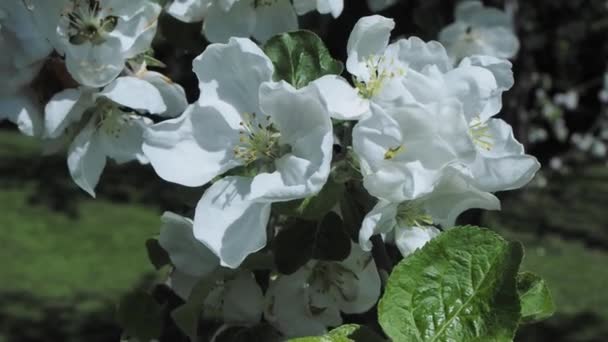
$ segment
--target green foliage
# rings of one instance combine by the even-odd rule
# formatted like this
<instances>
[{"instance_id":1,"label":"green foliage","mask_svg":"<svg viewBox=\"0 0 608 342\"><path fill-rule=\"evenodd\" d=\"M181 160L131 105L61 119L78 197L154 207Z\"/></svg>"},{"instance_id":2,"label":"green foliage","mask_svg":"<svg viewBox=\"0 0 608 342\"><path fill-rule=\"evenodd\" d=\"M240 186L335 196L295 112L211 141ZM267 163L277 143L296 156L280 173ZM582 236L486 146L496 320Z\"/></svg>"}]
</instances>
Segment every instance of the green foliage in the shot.
<instances>
[{"instance_id":1,"label":"green foliage","mask_svg":"<svg viewBox=\"0 0 608 342\"><path fill-rule=\"evenodd\" d=\"M324 336L298 338L289 340L289 342L383 342L385 340L370 329L366 327L355 324L347 324L334 329Z\"/></svg>"},{"instance_id":2,"label":"green foliage","mask_svg":"<svg viewBox=\"0 0 608 342\"><path fill-rule=\"evenodd\" d=\"M509 243L496 234L488 230L475 227L459 227L446 232L430 242L423 248L402 261L393 271L389 279L385 293L379 304L379 321L387 335L396 341L511 341L520 320L520 305L516 285L516 276L524 253L520 243Z\"/></svg>"},{"instance_id":3,"label":"green foliage","mask_svg":"<svg viewBox=\"0 0 608 342\"><path fill-rule=\"evenodd\" d=\"M140 341L148 341L159 337L160 336L163 323L162 308L149 293L141 291L137 291L127 294L123 297L119 305L117 313L117 320L124 330L123 335L137 339Z\"/></svg>"},{"instance_id":4,"label":"green foliage","mask_svg":"<svg viewBox=\"0 0 608 342\"><path fill-rule=\"evenodd\" d=\"M334 182L331 177L323 187L320 192L313 196L304 199L285 202L281 202L273 204L273 210L277 213L293 217L309 220L316 220L323 217L339 202L345 191L345 187L343 183Z\"/></svg>"},{"instance_id":5,"label":"green foliage","mask_svg":"<svg viewBox=\"0 0 608 342\"><path fill-rule=\"evenodd\" d=\"M199 334L198 328L205 300L215 285L215 279L218 273L213 273L208 276L200 279L193 288L189 297L186 303L171 312L171 316L176 324L182 332L189 336L192 341L197 341Z\"/></svg>"},{"instance_id":6,"label":"green foliage","mask_svg":"<svg viewBox=\"0 0 608 342\"><path fill-rule=\"evenodd\" d=\"M537 275L529 272L521 272L517 278L517 286L520 298L521 308L522 323L530 323L546 319L554 314L555 308L551 294L544 280Z\"/></svg>"},{"instance_id":7,"label":"green foliage","mask_svg":"<svg viewBox=\"0 0 608 342\"><path fill-rule=\"evenodd\" d=\"M280 34L273 37L264 45L264 51L273 62L275 69L274 80L285 80L296 88L302 88L312 81L325 75L332 74L341 74L343 70L343 65L340 61L333 59L323 41L314 32L303 30Z\"/></svg>"},{"instance_id":8,"label":"green foliage","mask_svg":"<svg viewBox=\"0 0 608 342\"><path fill-rule=\"evenodd\" d=\"M284 274L292 274L311 259L334 261L340 261L346 259L350 253L351 243L350 237L345 231L342 220L337 214L330 212L319 222L299 220L289 227L281 230L276 237L273 243L273 248L275 261L278 271Z\"/></svg>"}]
</instances>

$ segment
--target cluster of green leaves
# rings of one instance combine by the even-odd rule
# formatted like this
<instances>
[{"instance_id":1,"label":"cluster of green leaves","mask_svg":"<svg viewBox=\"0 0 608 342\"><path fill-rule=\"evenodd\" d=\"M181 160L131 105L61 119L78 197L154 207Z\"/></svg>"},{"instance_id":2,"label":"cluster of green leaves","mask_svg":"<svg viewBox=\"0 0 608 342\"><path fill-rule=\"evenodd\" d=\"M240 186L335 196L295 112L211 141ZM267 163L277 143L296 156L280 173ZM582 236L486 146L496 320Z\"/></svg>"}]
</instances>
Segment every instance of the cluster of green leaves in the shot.
<instances>
[{"instance_id":1,"label":"cluster of green leaves","mask_svg":"<svg viewBox=\"0 0 608 342\"><path fill-rule=\"evenodd\" d=\"M534 274L518 272L523 256L522 244L507 241L489 230L475 227L460 227L447 231L421 249L400 262L391 273L378 306L378 319L383 331L375 331L367 326L349 324L336 328L324 336L299 338L292 342L311 342L386 341L386 336L394 341L511 341L519 325L543 319L551 315L554 309L551 296L543 280ZM362 193L360 184L354 178L332 175L324 188L316 195L305 199L275 204L273 210L275 222L281 229L271 242L273 261L272 268L282 274L292 274L310 260L341 261L347 258L364 214L368 211L374 200ZM298 89L318 78L328 74L340 74L343 70L342 63L333 59L321 39L310 31L297 31L274 36L263 48L275 65L274 80L285 80ZM146 325L160 327L167 311L149 295L138 293L126 297L119 314L127 334L142 340L160 337L162 329L145 329ZM193 341L200 339L200 316L202 305L213 282L207 278L199 280L189 301L171 310L170 319ZM232 327L221 332L218 337L220 341L281 341L280 335L266 324L250 328ZM168 258L155 240L148 240L147 246L151 261L160 270L169 264ZM340 207L341 217L332 211L336 207Z\"/></svg>"}]
</instances>

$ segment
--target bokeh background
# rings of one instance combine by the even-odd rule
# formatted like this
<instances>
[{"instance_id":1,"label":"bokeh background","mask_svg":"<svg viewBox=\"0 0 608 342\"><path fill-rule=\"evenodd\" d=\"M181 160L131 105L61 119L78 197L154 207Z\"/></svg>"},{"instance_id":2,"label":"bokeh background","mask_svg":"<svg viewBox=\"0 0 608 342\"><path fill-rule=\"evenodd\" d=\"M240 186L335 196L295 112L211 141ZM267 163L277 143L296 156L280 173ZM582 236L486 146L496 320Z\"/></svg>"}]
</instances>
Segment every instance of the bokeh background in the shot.
<instances>
[{"instance_id":1,"label":"bokeh background","mask_svg":"<svg viewBox=\"0 0 608 342\"><path fill-rule=\"evenodd\" d=\"M534 182L524 189L500 194L504 209L500 212L467 212L461 222L487 226L510 238L522 241L527 250L523 268L543 275L552 291L557 307L556 316L544 322L524 327L516 338L520 341L608 341L608 167L604 142L608 139L608 105L600 100L608 59L608 0L536 0L528 1L489 1L485 4L513 10L517 30L522 46L514 65L516 85L506 96L501 117L513 125L517 136L544 166ZM64 155L44 156L39 141L21 135L7 122L0 125L0 341L118 341L121 331L114 320L116 303L129 289L150 287L154 279L153 268L147 260L145 240L158 233L160 215L165 209L186 212L196 201L199 191L161 182L151 168L134 164L107 166L99 186L97 200L90 198L73 184L68 174ZM186 25L163 15L155 45L156 57L169 66L163 71L185 87L192 102L197 98L197 82L191 71L191 60L207 46L198 24ZM435 39L440 29L452 21L454 0L403 0L380 14L396 19L397 26L393 37L417 35L426 40ZM325 39L334 57L345 60L346 40L357 18L370 14L364 0L345 0L346 12L337 20L312 14L302 18L302 26L313 29Z\"/></svg>"}]
</instances>

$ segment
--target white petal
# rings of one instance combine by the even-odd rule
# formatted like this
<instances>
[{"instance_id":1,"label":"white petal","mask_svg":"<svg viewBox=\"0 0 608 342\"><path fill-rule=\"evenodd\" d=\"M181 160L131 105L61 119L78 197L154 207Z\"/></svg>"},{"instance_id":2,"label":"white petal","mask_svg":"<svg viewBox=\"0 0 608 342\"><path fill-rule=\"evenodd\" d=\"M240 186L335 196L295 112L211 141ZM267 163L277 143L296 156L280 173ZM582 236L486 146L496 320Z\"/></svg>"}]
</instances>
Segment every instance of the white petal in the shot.
<instances>
[{"instance_id":1,"label":"white petal","mask_svg":"<svg viewBox=\"0 0 608 342\"><path fill-rule=\"evenodd\" d=\"M397 223L396 218L398 204L380 200L366 216L363 220L361 228L359 232L359 244L364 251L371 251L372 245L370 238L375 235L387 233L393 229Z\"/></svg>"},{"instance_id":2,"label":"white petal","mask_svg":"<svg viewBox=\"0 0 608 342\"><path fill-rule=\"evenodd\" d=\"M492 192L510 190L520 188L530 182L540 167L540 164L535 157L529 155L525 155L523 146L514 138L511 126L499 119L491 119L487 122L489 129L489 133L492 137L492 141L493 145L489 151L481 151L474 163L471 165L477 185L481 190Z\"/></svg>"},{"instance_id":3,"label":"white petal","mask_svg":"<svg viewBox=\"0 0 608 342\"><path fill-rule=\"evenodd\" d=\"M109 130L102 125L98 132L98 139L105 155L120 164L135 160L139 161L143 164L147 164L148 160L144 155L142 150L143 138L144 133L147 127L153 123L150 119L141 116L122 113L122 122L117 123L117 127L113 130Z\"/></svg>"},{"instance_id":4,"label":"white petal","mask_svg":"<svg viewBox=\"0 0 608 342\"><path fill-rule=\"evenodd\" d=\"M232 268L238 267L247 256L263 248L266 244L266 229L270 213L270 204L264 203L258 203L245 200L250 190L251 180L243 177L226 177L213 184L205 193L197 205L194 221L194 230L196 238L203 243L215 254L220 258L221 265Z\"/></svg>"},{"instance_id":5,"label":"white petal","mask_svg":"<svg viewBox=\"0 0 608 342\"><path fill-rule=\"evenodd\" d=\"M317 0L317 10L322 14L327 14L331 13L331 15L335 18L339 17L342 12L344 8L344 0Z\"/></svg>"},{"instance_id":6,"label":"white petal","mask_svg":"<svg viewBox=\"0 0 608 342\"><path fill-rule=\"evenodd\" d=\"M0 97L0 121L7 119L16 124L20 131L24 134L30 136L38 136L42 134L43 124L42 114L38 104L36 102L37 95L25 91L5 97Z\"/></svg>"},{"instance_id":7,"label":"white petal","mask_svg":"<svg viewBox=\"0 0 608 342\"><path fill-rule=\"evenodd\" d=\"M176 18L184 22L190 23L194 22L198 22L202 21L206 14L209 6L210 2L209 0L175 0L170 4L166 8L167 13Z\"/></svg>"},{"instance_id":8,"label":"white petal","mask_svg":"<svg viewBox=\"0 0 608 342\"><path fill-rule=\"evenodd\" d=\"M144 52L149 49L157 31L158 22L158 18L162 9L160 5L149 1L145 1L139 6L138 13L126 22L119 20L117 25L111 34L121 39L123 56L125 58L132 58Z\"/></svg>"},{"instance_id":9,"label":"white petal","mask_svg":"<svg viewBox=\"0 0 608 342\"><path fill-rule=\"evenodd\" d=\"M203 53L194 60L193 65L199 81L199 87L201 91L201 102L220 100L230 104L235 108L239 114L259 112L259 89L261 84L272 79L274 68L271 61L258 46L249 39L237 38L231 38L228 44L210 44Z\"/></svg>"},{"instance_id":10,"label":"white petal","mask_svg":"<svg viewBox=\"0 0 608 342\"><path fill-rule=\"evenodd\" d=\"M275 0L269 5L259 4L255 10L256 19L254 29L251 35L257 40L262 43L266 42L270 38L275 35L280 33L293 31L298 29L298 19L290 0Z\"/></svg>"},{"instance_id":11,"label":"white petal","mask_svg":"<svg viewBox=\"0 0 608 342\"><path fill-rule=\"evenodd\" d=\"M63 90L62 92L55 94L47 104L45 108L45 128L46 136L50 138L56 138L60 136L69 125L80 120L85 110L86 110L94 105L89 93L83 94L82 90L77 88Z\"/></svg>"},{"instance_id":12,"label":"white petal","mask_svg":"<svg viewBox=\"0 0 608 342\"><path fill-rule=\"evenodd\" d=\"M146 111L153 114L159 114L165 112L167 108L158 89L148 82L136 77L128 76L120 77L103 89L99 96L105 97L115 102L120 105L137 110Z\"/></svg>"},{"instance_id":13,"label":"white petal","mask_svg":"<svg viewBox=\"0 0 608 342\"><path fill-rule=\"evenodd\" d=\"M168 253L172 263L179 271L195 277L203 277L209 274L219 266L219 261L216 256L194 237L192 220L170 212L165 212L161 218L162 224L158 241L164 250Z\"/></svg>"},{"instance_id":14,"label":"white petal","mask_svg":"<svg viewBox=\"0 0 608 342\"><path fill-rule=\"evenodd\" d=\"M264 297L262 291L251 272L242 271L237 274L235 278L226 282L226 289L224 295L223 313L225 322L231 323L252 324L257 324L261 321L264 305Z\"/></svg>"},{"instance_id":15,"label":"white petal","mask_svg":"<svg viewBox=\"0 0 608 342\"><path fill-rule=\"evenodd\" d=\"M363 251L358 245L351 243L351 252L348 258L341 263L354 273L354 277L350 278L356 282L352 285L357 289L354 300L350 301L341 300L340 304L340 308L342 312L350 314L363 313L372 308L377 302L380 296L381 288L381 280L374 260L370 252Z\"/></svg>"},{"instance_id":16,"label":"white petal","mask_svg":"<svg viewBox=\"0 0 608 342\"><path fill-rule=\"evenodd\" d=\"M76 137L69 148L67 162L71 177L76 184L82 189L87 192L95 198L95 193L94 189L98 182L106 163L106 157L103 152L96 130L95 120L91 120Z\"/></svg>"},{"instance_id":17,"label":"white petal","mask_svg":"<svg viewBox=\"0 0 608 342\"><path fill-rule=\"evenodd\" d=\"M71 45L69 50L66 53L66 67L71 76L78 82L83 85L91 87L101 87L106 85L116 78L124 68L124 60L120 52L115 49L119 46L119 42L114 39L103 44L97 45L92 45L88 42L81 45Z\"/></svg>"},{"instance_id":18,"label":"white petal","mask_svg":"<svg viewBox=\"0 0 608 342\"><path fill-rule=\"evenodd\" d=\"M264 113L270 115L281 133L281 141L291 146L291 152L274 162L278 171L271 173L263 173L256 176L253 180L251 187L251 198L269 201L285 201L304 197L317 193L328 179L332 152L333 138L330 118L320 99L317 89L311 86L297 90L285 82L273 83L268 82L262 85L260 89L260 104Z\"/></svg>"},{"instance_id":19,"label":"white petal","mask_svg":"<svg viewBox=\"0 0 608 342\"><path fill-rule=\"evenodd\" d=\"M317 5L317 0L293 0L293 5L295 10L298 15L303 15L316 9Z\"/></svg>"},{"instance_id":20,"label":"white petal","mask_svg":"<svg viewBox=\"0 0 608 342\"><path fill-rule=\"evenodd\" d=\"M234 157L233 148L238 142L239 137L238 130L240 117L236 112L229 116L231 107L218 103L214 106L202 106L196 103L189 106L182 116L156 124L148 128L144 136L143 151L160 177L168 181L192 187L204 185L218 175L240 164Z\"/></svg>"},{"instance_id":21,"label":"white petal","mask_svg":"<svg viewBox=\"0 0 608 342\"><path fill-rule=\"evenodd\" d=\"M425 226L421 227L400 227L395 230L395 243L402 255L402 256L406 257L418 249L422 248L429 241L437 236L441 233L437 228L430 226Z\"/></svg>"},{"instance_id":22,"label":"white petal","mask_svg":"<svg viewBox=\"0 0 608 342\"><path fill-rule=\"evenodd\" d=\"M192 291L195 285L199 282L200 278L178 271L180 270L175 269L171 274L167 281L167 285L180 297L185 301L189 298Z\"/></svg>"},{"instance_id":23,"label":"white petal","mask_svg":"<svg viewBox=\"0 0 608 342\"><path fill-rule=\"evenodd\" d=\"M472 179L461 174L458 170L450 168L446 172L440 184L438 184L434 192L425 199L424 206L427 212L433 219L435 223L440 224L445 228L449 228L453 226L458 216L465 211L474 208L489 210L500 210L500 201L495 196L488 192L485 192L475 187Z\"/></svg>"},{"instance_id":24,"label":"white petal","mask_svg":"<svg viewBox=\"0 0 608 342\"><path fill-rule=\"evenodd\" d=\"M420 72L427 66L433 65L444 73L452 69L452 64L444 47L439 42L433 41L426 42L417 37L411 37L407 39L401 39L394 43L398 48L398 57L401 62L409 67L407 68Z\"/></svg>"},{"instance_id":25,"label":"white petal","mask_svg":"<svg viewBox=\"0 0 608 342\"><path fill-rule=\"evenodd\" d=\"M390 33L396 25L393 20L377 15L375 15L361 18L355 25L348 40L347 47L348 58L346 64L347 70L353 75L362 80L368 80L370 76L370 72L366 65L366 61L372 56L381 56L386 48L390 37Z\"/></svg>"},{"instance_id":26,"label":"white petal","mask_svg":"<svg viewBox=\"0 0 608 342\"><path fill-rule=\"evenodd\" d=\"M256 24L256 15L251 0L239 0L228 10L221 9L221 6L213 5L209 7L208 13L203 23L203 31L208 41L216 43L225 43L232 37L249 37L252 33Z\"/></svg>"},{"instance_id":27,"label":"white petal","mask_svg":"<svg viewBox=\"0 0 608 342\"><path fill-rule=\"evenodd\" d=\"M337 75L326 75L312 82L313 85L317 87L321 96L325 102L332 118L343 120L359 120L365 115L369 114L370 110L370 106L369 101L362 98L356 89L351 86L345 79Z\"/></svg>"},{"instance_id":28,"label":"white petal","mask_svg":"<svg viewBox=\"0 0 608 342\"><path fill-rule=\"evenodd\" d=\"M181 85L175 83L167 77L157 72L147 70L137 76L150 83L159 91L164 103L167 108L165 112L161 113L163 117L174 117L178 116L184 112L188 105L185 92Z\"/></svg>"}]
</instances>

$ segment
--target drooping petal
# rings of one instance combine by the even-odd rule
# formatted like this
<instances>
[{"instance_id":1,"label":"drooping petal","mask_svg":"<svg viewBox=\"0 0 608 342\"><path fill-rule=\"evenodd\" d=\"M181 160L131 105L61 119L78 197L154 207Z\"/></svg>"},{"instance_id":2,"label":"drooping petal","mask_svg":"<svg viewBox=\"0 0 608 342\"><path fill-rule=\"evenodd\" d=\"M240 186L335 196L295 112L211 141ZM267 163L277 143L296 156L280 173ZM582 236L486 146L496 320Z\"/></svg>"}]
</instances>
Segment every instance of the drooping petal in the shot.
<instances>
[{"instance_id":1,"label":"drooping petal","mask_svg":"<svg viewBox=\"0 0 608 342\"><path fill-rule=\"evenodd\" d=\"M263 248L266 244L266 229L270 213L270 203L260 203L246 200L251 187L251 179L242 177L226 177L214 183L205 193L197 205L194 220L194 230L196 238L207 246L213 253L219 257L221 265L232 268L238 267L247 256Z\"/></svg>"},{"instance_id":2,"label":"drooping petal","mask_svg":"<svg viewBox=\"0 0 608 342\"><path fill-rule=\"evenodd\" d=\"M372 245L370 238L375 235L387 233L393 229L397 223L396 220L397 210L398 204L392 203L384 200L380 200L369 213L367 213L362 223L359 233L359 244L364 251L371 251Z\"/></svg>"},{"instance_id":3,"label":"drooping petal","mask_svg":"<svg viewBox=\"0 0 608 342\"><path fill-rule=\"evenodd\" d=\"M333 118L341 120L358 120L370 113L370 105L368 100L362 98L358 93L357 89L353 88L345 79L337 75L326 75L312 82L313 85L317 87L321 96L327 105L330 114Z\"/></svg>"},{"instance_id":4,"label":"drooping petal","mask_svg":"<svg viewBox=\"0 0 608 342\"><path fill-rule=\"evenodd\" d=\"M71 76L78 82L83 85L91 87L101 87L106 85L116 78L124 68L124 59L116 50L118 43L115 39L113 44L108 42L100 45L94 46L89 42L76 46L72 46L66 54L66 67Z\"/></svg>"},{"instance_id":5,"label":"drooping petal","mask_svg":"<svg viewBox=\"0 0 608 342\"><path fill-rule=\"evenodd\" d=\"M169 212L165 212L162 217L162 225L158 241L164 250L168 253L172 263L179 271L194 277L203 277L209 274L219 266L219 262L218 258L194 237L193 228L193 221L185 217Z\"/></svg>"},{"instance_id":6,"label":"drooping petal","mask_svg":"<svg viewBox=\"0 0 608 342\"><path fill-rule=\"evenodd\" d=\"M206 14L211 1L208 0L175 0L166 7L167 13L181 21L189 23L198 22L202 21Z\"/></svg>"},{"instance_id":7,"label":"drooping petal","mask_svg":"<svg viewBox=\"0 0 608 342\"><path fill-rule=\"evenodd\" d=\"M352 300L345 300L341 297L340 310L345 313L353 314L366 312L376 304L380 296L381 288L381 282L375 261L370 253L365 251L357 245L353 243L351 245L351 252L348 258L341 262L342 265L352 271L353 277L349 280L354 283L351 285L357 290Z\"/></svg>"},{"instance_id":8,"label":"drooping petal","mask_svg":"<svg viewBox=\"0 0 608 342\"><path fill-rule=\"evenodd\" d=\"M272 82L264 83L260 89L260 104L264 113L268 114L273 120L281 134L281 143L291 145L291 152L278 159L275 163L276 172L258 174L253 180L251 186L251 198L267 201L285 201L305 197L316 193L321 190L328 178L332 153L333 138L331 121L328 113L321 101L317 89L311 85L297 90L284 81L276 83Z\"/></svg>"},{"instance_id":9,"label":"drooping petal","mask_svg":"<svg viewBox=\"0 0 608 342\"><path fill-rule=\"evenodd\" d=\"M228 42L231 37L249 37L254 30L256 23L256 14L251 0L239 0L228 9L222 9L221 6L211 5L203 23L203 31L208 41L216 43L223 43Z\"/></svg>"},{"instance_id":10,"label":"drooping petal","mask_svg":"<svg viewBox=\"0 0 608 342\"><path fill-rule=\"evenodd\" d=\"M226 289L224 293L223 310L224 321L229 323L252 324L256 324L260 322L262 317L264 305L264 296L260 287L257 283L253 274L247 271L241 271L237 273L236 277L226 282Z\"/></svg>"},{"instance_id":11,"label":"drooping petal","mask_svg":"<svg viewBox=\"0 0 608 342\"><path fill-rule=\"evenodd\" d=\"M251 34L253 38L262 43L266 42L270 38L275 35L280 33L293 31L298 28L298 19L290 0L275 0L268 4L264 4L264 2L260 2L255 9L255 14L256 18L254 28Z\"/></svg>"},{"instance_id":12,"label":"drooping petal","mask_svg":"<svg viewBox=\"0 0 608 342\"><path fill-rule=\"evenodd\" d=\"M134 109L148 112L154 114L160 114L166 111L167 108L158 89L148 82L136 77L128 76L124 76L116 79L99 93L99 96L107 98L120 105Z\"/></svg>"},{"instance_id":13,"label":"drooping petal","mask_svg":"<svg viewBox=\"0 0 608 342\"><path fill-rule=\"evenodd\" d=\"M45 132L47 137L52 138L56 138L60 136L69 125L80 120L84 112L93 105L92 97L87 92L77 88L67 89L59 93L55 94L47 104L45 108Z\"/></svg>"},{"instance_id":14,"label":"drooping petal","mask_svg":"<svg viewBox=\"0 0 608 342\"><path fill-rule=\"evenodd\" d=\"M347 71L363 81L368 81L371 75L367 65L369 58L375 56L381 56L388 45L390 33L395 26L394 20L376 15L361 18L355 25L352 31L347 44L347 50L348 56L346 64Z\"/></svg>"},{"instance_id":15,"label":"drooping petal","mask_svg":"<svg viewBox=\"0 0 608 342\"><path fill-rule=\"evenodd\" d=\"M82 189L88 193L95 198L95 189L106 163L106 157L104 153L97 134L95 121L91 120L76 137L69 148L67 162L71 177L76 184Z\"/></svg>"},{"instance_id":16,"label":"drooping petal","mask_svg":"<svg viewBox=\"0 0 608 342\"><path fill-rule=\"evenodd\" d=\"M17 125L17 126L22 133L29 136L38 136L42 134L43 128L43 123L42 114L38 104L35 102L36 95L27 91L23 91L6 97L0 97L0 121L7 119Z\"/></svg>"},{"instance_id":17,"label":"drooping petal","mask_svg":"<svg viewBox=\"0 0 608 342\"><path fill-rule=\"evenodd\" d=\"M395 244L403 256L406 257L418 249L422 248L425 244L437 236L441 233L437 228L430 226L417 227L400 227L395 229Z\"/></svg>"},{"instance_id":18,"label":"drooping petal","mask_svg":"<svg viewBox=\"0 0 608 342\"><path fill-rule=\"evenodd\" d=\"M148 128L144 135L143 152L149 159L157 174L162 178L170 182L194 187L206 184L216 176L240 164L234 157L233 148L238 142L239 136L238 131L240 116L229 106L218 102L214 105L202 106L197 103L190 105L182 116L156 124Z\"/></svg>"},{"instance_id":19,"label":"drooping petal","mask_svg":"<svg viewBox=\"0 0 608 342\"><path fill-rule=\"evenodd\" d=\"M157 72L147 70L137 76L150 83L159 91L164 103L167 108L165 112L161 113L163 117L174 117L178 116L184 112L188 105L185 92L182 86L176 83L167 77Z\"/></svg>"},{"instance_id":20,"label":"drooping petal","mask_svg":"<svg viewBox=\"0 0 608 342\"><path fill-rule=\"evenodd\" d=\"M492 192L510 190L520 188L530 182L540 167L540 164L536 158L532 156L524 154L524 147L515 139L511 126L502 120L498 119L490 119L487 123L489 130L488 135L492 137L492 145L490 150L481 150L471 168L478 187L485 191Z\"/></svg>"},{"instance_id":21,"label":"drooping petal","mask_svg":"<svg viewBox=\"0 0 608 342\"><path fill-rule=\"evenodd\" d=\"M233 106L238 114L259 112L259 89L261 84L272 79L274 68L271 61L258 46L249 39L239 38L231 38L228 44L212 44L198 57L193 62L194 71L197 75L201 92L200 100L203 104L207 101L213 102L218 99Z\"/></svg>"}]
</instances>

